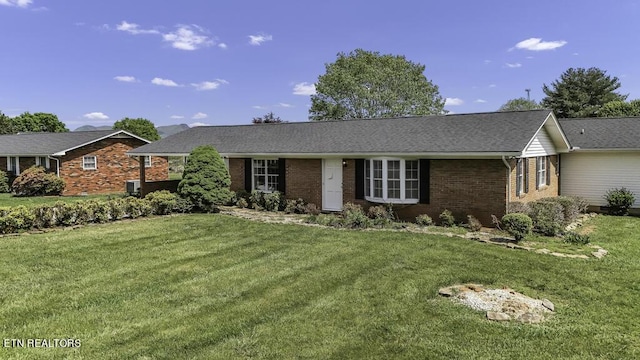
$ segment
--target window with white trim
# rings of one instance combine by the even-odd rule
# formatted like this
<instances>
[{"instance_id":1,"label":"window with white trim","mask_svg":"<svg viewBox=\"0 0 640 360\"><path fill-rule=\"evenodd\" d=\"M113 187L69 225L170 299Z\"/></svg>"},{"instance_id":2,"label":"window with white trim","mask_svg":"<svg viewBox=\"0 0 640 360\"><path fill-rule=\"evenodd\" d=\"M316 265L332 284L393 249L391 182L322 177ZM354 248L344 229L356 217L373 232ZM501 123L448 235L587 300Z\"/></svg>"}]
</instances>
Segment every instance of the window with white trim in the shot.
<instances>
[{"instance_id":1,"label":"window with white trim","mask_svg":"<svg viewBox=\"0 0 640 360\"><path fill-rule=\"evenodd\" d=\"M365 196L366 200L374 202L397 203L417 203L419 200L419 160L391 159L383 158L381 159L366 159L364 164Z\"/></svg>"},{"instance_id":2,"label":"window with white trim","mask_svg":"<svg viewBox=\"0 0 640 360\"><path fill-rule=\"evenodd\" d=\"M19 164L18 157L8 157L7 160L7 171L15 175L19 175Z\"/></svg>"},{"instance_id":3,"label":"window with white trim","mask_svg":"<svg viewBox=\"0 0 640 360\"><path fill-rule=\"evenodd\" d=\"M97 168L97 160L96 156L84 156L83 159L83 170L96 170Z\"/></svg>"},{"instance_id":4,"label":"window with white trim","mask_svg":"<svg viewBox=\"0 0 640 360\"><path fill-rule=\"evenodd\" d=\"M151 167L152 163L151 160L151 156L144 156L144 164L145 168Z\"/></svg>"},{"instance_id":5,"label":"window with white trim","mask_svg":"<svg viewBox=\"0 0 640 360\"><path fill-rule=\"evenodd\" d=\"M37 157L36 158L36 166L40 166L46 169L48 169L50 166L49 158L45 156L39 156Z\"/></svg>"},{"instance_id":6,"label":"window with white trim","mask_svg":"<svg viewBox=\"0 0 640 360\"><path fill-rule=\"evenodd\" d=\"M278 190L279 178L279 165L277 159L253 159L252 165L253 175L253 189L265 192L272 192Z\"/></svg>"},{"instance_id":7,"label":"window with white trim","mask_svg":"<svg viewBox=\"0 0 640 360\"><path fill-rule=\"evenodd\" d=\"M538 157L536 158L538 171L537 172L538 182L538 186L542 186L547 185L547 170L548 172L547 165L547 157L541 156L543 157Z\"/></svg>"}]
</instances>

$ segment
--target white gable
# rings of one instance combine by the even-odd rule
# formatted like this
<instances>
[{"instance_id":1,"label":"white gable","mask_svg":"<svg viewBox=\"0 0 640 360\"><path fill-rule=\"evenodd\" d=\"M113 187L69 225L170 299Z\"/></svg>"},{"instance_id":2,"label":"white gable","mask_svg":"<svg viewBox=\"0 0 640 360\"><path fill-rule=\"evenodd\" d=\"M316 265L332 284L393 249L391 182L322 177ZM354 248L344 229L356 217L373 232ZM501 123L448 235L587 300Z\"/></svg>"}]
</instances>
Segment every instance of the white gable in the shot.
<instances>
[{"instance_id":1,"label":"white gable","mask_svg":"<svg viewBox=\"0 0 640 360\"><path fill-rule=\"evenodd\" d=\"M557 153L555 146L545 127L542 127L535 136L523 152L522 157L534 157L541 156L556 155Z\"/></svg>"}]
</instances>

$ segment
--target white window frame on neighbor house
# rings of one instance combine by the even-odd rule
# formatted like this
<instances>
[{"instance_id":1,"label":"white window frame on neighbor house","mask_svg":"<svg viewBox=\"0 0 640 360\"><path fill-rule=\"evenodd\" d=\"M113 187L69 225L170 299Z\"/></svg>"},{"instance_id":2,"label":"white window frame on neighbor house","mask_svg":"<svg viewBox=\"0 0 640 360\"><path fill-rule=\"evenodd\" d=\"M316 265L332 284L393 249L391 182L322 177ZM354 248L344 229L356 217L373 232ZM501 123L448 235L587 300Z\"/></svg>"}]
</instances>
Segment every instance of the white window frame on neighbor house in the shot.
<instances>
[{"instance_id":1,"label":"white window frame on neighbor house","mask_svg":"<svg viewBox=\"0 0 640 360\"><path fill-rule=\"evenodd\" d=\"M415 204L419 202L419 159L385 158L372 158L370 159L365 159L365 172L364 176L365 182L365 199L372 202L385 203L408 204Z\"/></svg>"},{"instance_id":2,"label":"white window frame on neighbor house","mask_svg":"<svg viewBox=\"0 0 640 360\"><path fill-rule=\"evenodd\" d=\"M548 185L547 182L547 157L545 156L540 156L536 158L537 164L537 174L538 186L540 187Z\"/></svg>"},{"instance_id":3,"label":"white window frame on neighbor house","mask_svg":"<svg viewBox=\"0 0 640 360\"><path fill-rule=\"evenodd\" d=\"M49 169L50 167L50 159L46 156L36 156L35 158L36 166L40 166L46 169ZM43 162L44 159L44 164Z\"/></svg>"},{"instance_id":4,"label":"white window frame on neighbor house","mask_svg":"<svg viewBox=\"0 0 640 360\"><path fill-rule=\"evenodd\" d=\"M97 170L97 157L95 156L83 156L83 170ZM92 161L90 160L91 158L92 160Z\"/></svg>"},{"instance_id":5,"label":"white window frame on neighbor house","mask_svg":"<svg viewBox=\"0 0 640 360\"><path fill-rule=\"evenodd\" d=\"M149 156L144 156L144 164L145 168L148 168L152 166L151 158L150 154Z\"/></svg>"},{"instance_id":6,"label":"white window frame on neighbor house","mask_svg":"<svg viewBox=\"0 0 640 360\"><path fill-rule=\"evenodd\" d=\"M19 157L7 157L7 170L17 176L18 174L19 176L20 172Z\"/></svg>"},{"instance_id":7,"label":"white window frame on neighbor house","mask_svg":"<svg viewBox=\"0 0 640 360\"><path fill-rule=\"evenodd\" d=\"M279 163L277 158L264 158L262 159L252 159L252 189L266 193L270 193L278 190L279 184Z\"/></svg>"}]
</instances>

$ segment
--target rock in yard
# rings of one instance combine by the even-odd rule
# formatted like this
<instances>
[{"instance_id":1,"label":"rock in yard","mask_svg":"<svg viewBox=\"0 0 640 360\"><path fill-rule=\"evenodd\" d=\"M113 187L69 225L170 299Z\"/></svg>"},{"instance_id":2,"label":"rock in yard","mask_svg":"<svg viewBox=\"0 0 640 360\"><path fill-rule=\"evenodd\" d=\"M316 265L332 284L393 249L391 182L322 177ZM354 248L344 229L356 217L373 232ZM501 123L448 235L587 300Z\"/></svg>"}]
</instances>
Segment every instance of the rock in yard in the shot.
<instances>
[{"instance_id":1,"label":"rock in yard","mask_svg":"<svg viewBox=\"0 0 640 360\"><path fill-rule=\"evenodd\" d=\"M491 311L488 311L486 314L488 320L499 321L507 321L512 320L510 316L504 313Z\"/></svg>"},{"instance_id":2,"label":"rock in yard","mask_svg":"<svg viewBox=\"0 0 640 360\"><path fill-rule=\"evenodd\" d=\"M600 259L607 255L608 253L608 251L601 248L591 254L598 259Z\"/></svg>"},{"instance_id":3,"label":"rock in yard","mask_svg":"<svg viewBox=\"0 0 640 360\"><path fill-rule=\"evenodd\" d=\"M555 311L555 307L553 303L549 300L548 299L544 299L543 298L542 303L543 306L551 311Z\"/></svg>"},{"instance_id":4,"label":"rock in yard","mask_svg":"<svg viewBox=\"0 0 640 360\"><path fill-rule=\"evenodd\" d=\"M540 323L543 319L541 315L533 313L524 313L517 318L517 320L523 323L534 324Z\"/></svg>"},{"instance_id":5,"label":"rock in yard","mask_svg":"<svg viewBox=\"0 0 640 360\"><path fill-rule=\"evenodd\" d=\"M454 295L454 293L451 287L445 287L447 288L443 288L439 289L438 294L445 297L450 297Z\"/></svg>"}]
</instances>

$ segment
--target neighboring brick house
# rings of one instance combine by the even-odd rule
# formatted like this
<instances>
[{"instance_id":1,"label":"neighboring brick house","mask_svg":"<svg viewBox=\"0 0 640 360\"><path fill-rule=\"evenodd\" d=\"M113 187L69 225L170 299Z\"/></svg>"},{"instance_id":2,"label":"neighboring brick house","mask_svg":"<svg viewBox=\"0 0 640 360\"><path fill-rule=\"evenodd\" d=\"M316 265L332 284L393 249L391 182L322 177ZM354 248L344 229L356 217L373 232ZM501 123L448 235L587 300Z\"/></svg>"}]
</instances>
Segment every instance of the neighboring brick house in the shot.
<instances>
[{"instance_id":1,"label":"neighboring brick house","mask_svg":"<svg viewBox=\"0 0 640 360\"><path fill-rule=\"evenodd\" d=\"M63 179L66 184L63 195L73 195L119 193L125 192L126 180L139 180L140 170L138 159L130 157L125 154L135 148L149 143L149 141L122 130L105 130L97 131L54 133L24 133L12 135L0 135L0 168L15 176L25 169L35 165L43 166ZM168 176L168 162L166 157L145 157L147 180L166 180Z\"/></svg>"},{"instance_id":2,"label":"neighboring brick house","mask_svg":"<svg viewBox=\"0 0 640 360\"><path fill-rule=\"evenodd\" d=\"M570 154L561 154L560 168L563 173L560 190L561 194L579 196L586 198L596 211L600 207L608 205L603 195L610 189L625 187L635 194L635 201L633 205L634 213L640 214L640 117L626 117L619 118L560 119L560 124L573 148Z\"/></svg>"},{"instance_id":3,"label":"neighboring brick house","mask_svg":"<svg viewBox=\"0 0 640 360\"><path fill-rule=\"evenodd\" d=\"M408 219L424 213L436 218L445 209L449 209L461 220L471 213L484 224L491 225L491 215L501 216L506 212L509 202L534 200L541 197L558 195L558 153L569 152L569 145L553 113L548 110L486 113L357 120L251 125L199 127L187 130L128 152L133 156L187 156L194 147L205 144L214 146L227 162L232 182L232 190L282 191L287 198L302 198L328 211L339 211L346 202L358 203L366 206L391 202L401 217Z\"/></svg>"}]
</instances>

